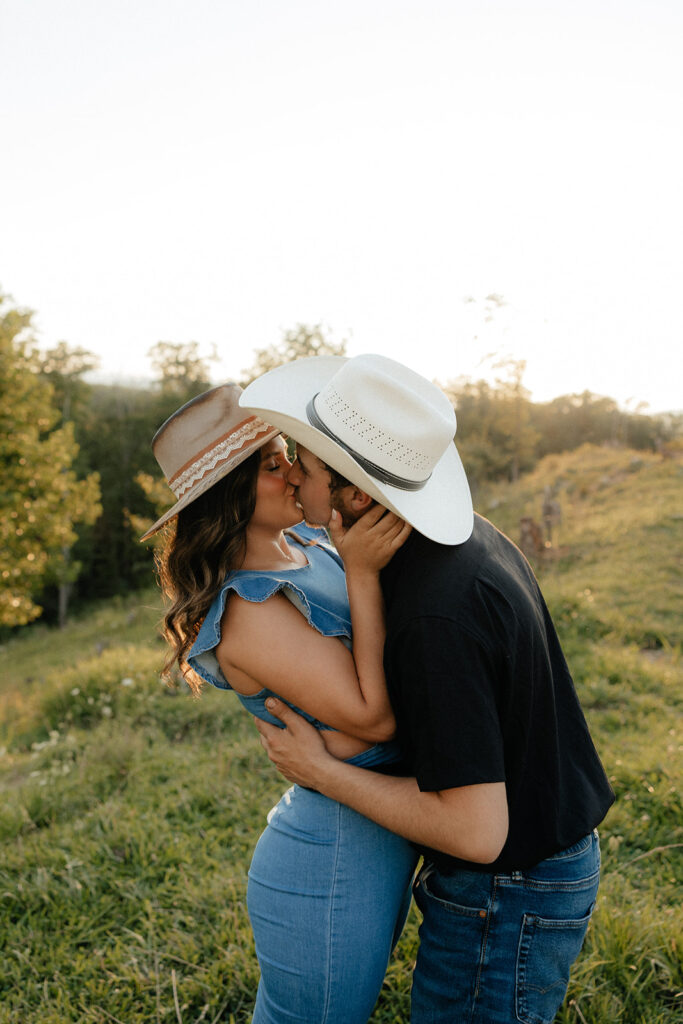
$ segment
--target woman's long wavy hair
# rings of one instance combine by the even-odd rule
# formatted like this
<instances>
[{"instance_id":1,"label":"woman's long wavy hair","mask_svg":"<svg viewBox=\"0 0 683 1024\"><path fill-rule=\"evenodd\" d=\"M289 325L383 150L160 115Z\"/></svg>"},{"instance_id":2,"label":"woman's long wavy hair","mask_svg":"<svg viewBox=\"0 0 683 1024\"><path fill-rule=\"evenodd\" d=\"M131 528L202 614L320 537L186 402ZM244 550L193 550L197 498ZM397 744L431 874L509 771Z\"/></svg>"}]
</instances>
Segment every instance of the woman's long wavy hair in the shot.
<instances>
[{"instance_id":1,"label":"woman's long wavy hair","mask_svg":"<svg viewBox=\"0 0 683 1024\"><path fill-rule=\"evenodd\" d=\"M163 634L172 649L164 663L163 676L168 678L175 663L194 694L199 694L204 681L187 664L186 658L209 608L228 572L240 567L246 555L246 528L253 514L256 502L256 486L262 453L258 450L179 513L167 528L168 533L156 557L158 575L163 594L170 603L163 618Z\"/></svg>"}]
</instances>

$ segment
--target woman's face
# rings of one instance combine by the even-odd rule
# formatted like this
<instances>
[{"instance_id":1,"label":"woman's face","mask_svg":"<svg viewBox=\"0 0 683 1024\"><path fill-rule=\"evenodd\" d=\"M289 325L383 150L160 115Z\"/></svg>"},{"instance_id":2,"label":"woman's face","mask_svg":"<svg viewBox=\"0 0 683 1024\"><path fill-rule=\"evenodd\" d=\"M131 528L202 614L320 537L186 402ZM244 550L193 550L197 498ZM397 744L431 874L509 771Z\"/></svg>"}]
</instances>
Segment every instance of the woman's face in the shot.
<instances>
[{"instance_id":1,"label":"woman's face","mask_svg":"<svg viewBox=\"0 0 683 1024\"><path fill-rule=\"evenodd\" d=\"M250 524L262 526L279 530L296 524L301 521L302 515L294 496L294 487L287 482L287 474L291 466L286 453L286 446L283 438L278 435L261 448L261 462L256 487L256 503Z\"/></svg>"}]
</instances>

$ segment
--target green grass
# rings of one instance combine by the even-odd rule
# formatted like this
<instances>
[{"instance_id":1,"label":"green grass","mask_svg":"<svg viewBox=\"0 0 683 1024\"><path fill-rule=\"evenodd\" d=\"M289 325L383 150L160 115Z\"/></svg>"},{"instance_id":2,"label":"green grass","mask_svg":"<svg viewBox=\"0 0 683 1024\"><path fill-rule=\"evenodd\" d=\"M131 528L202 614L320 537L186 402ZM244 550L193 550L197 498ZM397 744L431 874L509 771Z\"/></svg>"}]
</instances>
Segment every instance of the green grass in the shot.
<instances>
[{"instance_id":1,"label":"green grass","mask_svg":"<svg viewBox=\"0 0 683 1024\"><path fill-rule=\"evenodd\" d=\"M529 515L542 522L543 487L553 487L562 509L562 521L558 530L558 543L534 564L552 612L588 639L613 635L618 643L630 642L644 648L680 650L683 553L683 466L680 462L626 450L585 446L571 453L545 458L533 472L513 485L491 487L481 498L479 510L514 540L519 537L519 517Z\"/></svg>"},{"instance_id":2,"label":"green grass","mask_svg":"<svg viewBox=\"0 0 683 1024\"><path fill-rule=\"evenodd\" d=\"M160 601L153 591L95 607L61 632L34 624L1 648L0 722L0 1024L134 1023L248 1022L258 976L244 900L247 865L265 816L285 786L265 758L250 720L229 695L210 690L195 702L184 689L172 694L158 680L164 649L155 636ZM682 475L678 464L627 452L588 449L545 460L532 476L482 497L479 508L515 539L519 515L539 515L543 485L558 483L563 510L559 553L536 567L564 644L595 739L619 799L601 829L604 871L599 903L558 1021L582 1024L672 1024L680 1019L683 984L681 733L680 595L673 570L676 549L680 552ZM371 1021L375 1024L408 1023L410 974L417 947L417 913L413 908Z\"/></svg>"}]
</instances>

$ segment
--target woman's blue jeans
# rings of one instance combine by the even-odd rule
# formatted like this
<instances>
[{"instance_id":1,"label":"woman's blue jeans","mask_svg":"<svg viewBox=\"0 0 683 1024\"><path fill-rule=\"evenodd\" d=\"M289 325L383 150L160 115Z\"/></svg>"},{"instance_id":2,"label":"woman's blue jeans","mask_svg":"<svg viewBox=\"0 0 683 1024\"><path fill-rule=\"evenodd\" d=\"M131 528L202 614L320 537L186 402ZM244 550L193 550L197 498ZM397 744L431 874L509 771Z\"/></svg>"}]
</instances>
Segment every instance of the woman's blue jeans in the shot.
<instances>
[{"instance_id":1,"label":"woman's blue jeans","mask_svg":"<svg viewBox=\"0 0 683 1024\"><path fill-rule=\"evenodd\" d=\"M597 832L593 832L572 846L528 869L507 874L494 874L460 870L451 875L443 875L427 862L415 882L415 898L424 918L420 931L420 945L411 994L411 1024L550 1024L566 993L570 969L580 950L596 900L600 871L600 853Z\"/></svg>"}]
</instances>

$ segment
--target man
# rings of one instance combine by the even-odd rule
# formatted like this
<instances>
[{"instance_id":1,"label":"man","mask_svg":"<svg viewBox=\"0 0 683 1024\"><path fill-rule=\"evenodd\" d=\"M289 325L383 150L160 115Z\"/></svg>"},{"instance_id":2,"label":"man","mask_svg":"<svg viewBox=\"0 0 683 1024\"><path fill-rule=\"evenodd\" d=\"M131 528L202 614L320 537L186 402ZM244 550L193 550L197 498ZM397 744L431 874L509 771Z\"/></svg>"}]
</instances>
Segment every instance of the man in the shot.
<instances>
[{"instance_id":1,"label":"man","mask_svg":"<svg viewBox=\"0 0 683 1024\"><path fill-rule=\"evenodd\" d=\"M304 360L272 370L247 388L240 403L292 436L301 446L290 475L307 518L325 522L333 504L350 524L377 501L411 523L414 532L380 575L386 608L385 669L398 732L412 776L386 777L329 757L314 730L278 701L275 710L287 728L259 728L268 753L285 776L341 802L418 844L425 857L414 891L423 916L411 999L413 1024L551 1022L564 996L570 968L579 951L595 901L599 875L599 846L595 830L614 798L593 745L550 617L531 569L517 548L488 522L473 513L466 477L453 441L457 422L449 401L437 387L400 364L378 356L323 357Z\"/></svg>"}]
</instances>

